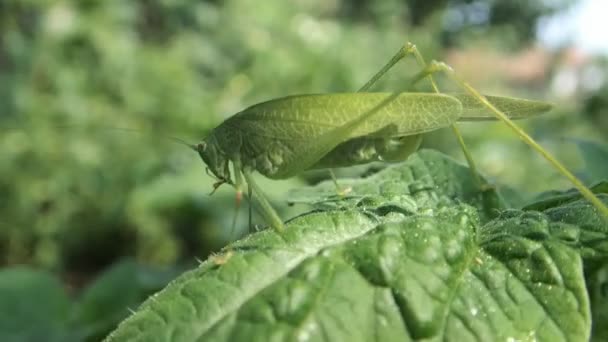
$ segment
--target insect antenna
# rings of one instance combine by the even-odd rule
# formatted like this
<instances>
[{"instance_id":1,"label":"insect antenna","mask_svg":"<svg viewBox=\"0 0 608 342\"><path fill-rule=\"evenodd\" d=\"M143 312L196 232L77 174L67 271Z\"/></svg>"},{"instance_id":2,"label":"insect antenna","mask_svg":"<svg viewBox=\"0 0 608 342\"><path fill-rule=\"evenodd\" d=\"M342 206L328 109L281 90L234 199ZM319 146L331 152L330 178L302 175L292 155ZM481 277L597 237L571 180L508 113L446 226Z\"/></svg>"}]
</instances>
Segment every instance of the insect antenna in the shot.
<instances>
[{"instance_id":1,"label":"insect antenna","mask_svg":"<svg viewBox=\"0 0 608 342\"><path fill-rule=\"evenodd\" d=\"M172 136L164 136L164 138L168 139L174 142L185 146L188 147L196 152L198 152L196 145L188 143L188 142L180 138Z\"/></svg>"},{"instance_id":2,"label":"insect antenna","mask_svg":"<svg viewBox=\"0 0 608 342\"><path fill-rule=\"evenodd\" d=\"M189 143L183 139L174 136L161 134L160 137L170 141L187 147L196 152L198 152L197 145ZM141 129L131 128L119 127L103 126L95 126L96 129L111 130L122 131L143 134L147 132ZM75 127L73 126L60 126L63 127Z\"/></svg>"}]
</instances>

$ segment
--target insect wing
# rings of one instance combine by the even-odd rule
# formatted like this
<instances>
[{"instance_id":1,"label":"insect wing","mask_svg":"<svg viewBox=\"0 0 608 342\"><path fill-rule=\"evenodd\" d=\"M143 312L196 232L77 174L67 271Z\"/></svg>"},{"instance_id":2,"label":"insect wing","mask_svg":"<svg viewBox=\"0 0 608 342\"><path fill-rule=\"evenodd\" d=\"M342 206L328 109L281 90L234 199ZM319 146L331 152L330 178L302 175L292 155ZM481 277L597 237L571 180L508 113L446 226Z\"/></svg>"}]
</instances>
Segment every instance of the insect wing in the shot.
<instances>
[{"instance_id":1,"label":"insect wing","mask_svg":"<svg viewBox=\"0 0 608 342\"><path fill-rule=\"evenodd\" d=\"M259 132L277 139L309 139L346 124L362 113L369 111L394 93L334 93L328 94L296 95L268 101L252 106L230 118L227 122L236 123L235 127L241 127L249 131ZM349 138L379 134L386 138L387 127L391 127L396 136L410 135L432 131L449 125L458 119L460 110L458 100L448 95L429 93L401 93L380 109L378 115L373 116L350 133Z\"/></svg>"},{"instance_id":2,"label":"insect wing","mask_svg":"<svg viewBox=\"0 0 608 342\"><path fill-rule=\"evenodd\" d=\"M269 178L287 178L309 168L342 142L356 137L377 135L382 137L411 135L430 131L450 125L458 119L461 109L460 102L452 97L440 94L392 93L350 93L345 94L309 95L288 97L259 104L249 108L229 119L224 124L243 138L240 154L244 164L257 170Z\"/></svg>"},{"instance_id":3,"label":"insect wing","mask_svg":"<svg viewBox=\"0 0 608 342\"><path fill-rule=\"evenodd\" d=\"M524 119L544 113L552 109L552 105L546 102L533 100L509 97L484 95L487 100L511 119ZM485 106L472 96L468 94L462 93L460 94L449 94L461 102L463 107L462 115L459 121L476 121L497 120L496 116L489 111Z\"/></svg>"}]
</instances>

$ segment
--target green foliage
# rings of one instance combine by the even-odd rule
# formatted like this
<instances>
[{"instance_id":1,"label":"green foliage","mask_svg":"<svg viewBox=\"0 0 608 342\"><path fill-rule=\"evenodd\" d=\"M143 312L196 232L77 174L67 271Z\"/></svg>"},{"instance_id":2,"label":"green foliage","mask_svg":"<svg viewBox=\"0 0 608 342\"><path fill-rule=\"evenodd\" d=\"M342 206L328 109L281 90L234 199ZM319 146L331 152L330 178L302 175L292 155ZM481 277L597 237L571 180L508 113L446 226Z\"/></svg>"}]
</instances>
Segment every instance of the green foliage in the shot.
<instances>
[{"instance_id":1,"label":"green foliage","mask_svg":"<svg viewBox=\"0 0 608 342\"><path fill-rule=\"evenodd\" d=\"M353 195L344 201L333 199L334 208L303 215L289 222L284 236L267 229L230 245L219 255L206 261L198 268L182 275L161 292L149 299L108 337L108 341L273 340L307 339L317 341L338 340L377 341L422 339L445 340L483 340L522 339L585 341L590 338L592 307L585 285L585 271L593 265L606 263L608 256L608 226L591 205L580 199L566 204L553 206L541 212L514 210L501 211L501 197L492 190L479 194L466 169L437 152L423 151L403 164L394 166L365 179L352 181ZM321 189L310 189L307 198L319 192L319 200L328 201ZM492 219L483 214L489 210L499 215ZM608 194L601 196L608 203Z\"/></svg>"},{"instance_id":2,"label":"green foliage","mask_svg":"<svg viewBox=\"0 0 608 342\"><path fill-rule=\"evenodd\" d=\"M604 264L600 269L592 273L591 271L587 279L587 286L589 290L589 294L592 305L592 341L605 341L608 337L608 326L604 323L608 318L608 265Z\"/></svg>"},{"instance_id":3,"label":"green foliage","mask_svg":"<svg viewBox=\"0 0 608 342\"><path fill-rule=\"evenodd\" d=\"M507 37L503 37L503 47L507 47L512 44L516 46L529 41L534 36L534 32L537 28L536 22L541 18L571 5L576 1L570 0L541 1L513 0L509 1L491 0L445 0L447 7L444 23L444 30L442 37L449 43L458 43L462 38L462 31L466 30L470 34L479 34L479 27L489 27L494 34L506 34L513 36L510 44ZM412 4L422 4L425 0L413 0Z\"/></svg>"},{"instance_id":4,"label":"green foliage","mask_svg":"<svg viewBox=\"0 0 608 342\"><path fill-rule=\"evenodd\" d=\"M576 143L580 151L580 153L585 163L583 178L590 184L595 183L605 179L608 168L608 147L595 142L582 140L577 140Z\"/></svg>"},{"instance_id":5,"label":"green foliage","mask_svg":"<svg viewBox=\"0 0 608 342\"><path fill-rule=\"evenodd\" d=\"M70 305L67 295L64 291L60 282L47 272L40 272L21 267L0 270L0 339L4 341L64 341L70 334L66 326Z\"/></svg>"},{"instance_id":6,"label":"green foliage","mask_svg":"<svg viewBox=\"0 0 608 342\"><path fill-rule=\"evenodd\" d=\"M179 273L175 271L156 270L140 266L130 260L123 260L110 268L89 285L75 301L70 299L59 279L46 272L24 267L10 268L0 271L0 340L9 342L26 341L98 341L121 320L129 314L129 308L136 308L143 299L164 286Z\"/></svg>"},{"instance_id":7,"label":"green foliage","mask_svg":"<svg viewBox=\"0 0 608 342\"><path fill-rule=\"evenodd\" d=\"M339 0L340 12L348 18L352 20L371 22L379 26L389 26L391 22L400 20L410 22L413 27L434 25L439 27L441 39L448 45L463 43L464 38L474 35L503 35L501 39L503 44L519 46L533 39L537 23L539 19L566 8L576 2L572 0L538 1L518 0L505 1L493 0L410 0L406 1L392 0L379 1L367 0ZM512 36L511 42L505 35Z\"/></svg>"},{"instance_id":8,"label":"green foliage","mask_svg":"<svg viewBox=\"0 0 608 342\"><path fill-rule=\"evenodd\" d=\"M604 85L603 87L588 95L584 102L583 108L583 112L585 116L599 131L603 136L608 135L608 118L605 114L605 111L608 106L608 85ZM608 62L605 58L599 66L604 70L608 68Z\"/></svg>"}]
</instances>

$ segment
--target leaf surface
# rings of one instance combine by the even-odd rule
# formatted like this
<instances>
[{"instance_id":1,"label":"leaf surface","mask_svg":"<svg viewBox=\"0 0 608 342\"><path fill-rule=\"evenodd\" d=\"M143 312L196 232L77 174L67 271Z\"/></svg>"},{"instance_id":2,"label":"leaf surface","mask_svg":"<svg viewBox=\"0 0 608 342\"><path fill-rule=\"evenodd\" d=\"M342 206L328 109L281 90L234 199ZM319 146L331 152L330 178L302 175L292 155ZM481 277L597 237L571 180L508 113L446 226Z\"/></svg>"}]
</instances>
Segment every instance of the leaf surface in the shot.
<instances>
[{"instance_id":1,"label":"leaf surface","mask_svg":"<svg viewBox=\"0 0 608 342\"><path fill-rule=\"evenodd\" d=\"M222 254L209 258L196 269L182 275L163 290L149 299L108 337L107 341L151 341L238 340L383 341L424 339L454 341L529 340L552 341L587 341L591 331L591 308L585 284L585 268L588 263L605 261L608 256L607 236L608 228L592 207L580 199L545 208L544 212L515 210L497 211L501 203L493 207L498 215L484 218L480 211L487 207L482 194L471 183L452 180L467 169L437 153L424 150L406 163L389 168L365 179L351 182L355 195L323 210L303 215L290 221L283 236L266 229L229 246ZM323 184L312 191L323 197Z\"/></svg>"}]
</instances>

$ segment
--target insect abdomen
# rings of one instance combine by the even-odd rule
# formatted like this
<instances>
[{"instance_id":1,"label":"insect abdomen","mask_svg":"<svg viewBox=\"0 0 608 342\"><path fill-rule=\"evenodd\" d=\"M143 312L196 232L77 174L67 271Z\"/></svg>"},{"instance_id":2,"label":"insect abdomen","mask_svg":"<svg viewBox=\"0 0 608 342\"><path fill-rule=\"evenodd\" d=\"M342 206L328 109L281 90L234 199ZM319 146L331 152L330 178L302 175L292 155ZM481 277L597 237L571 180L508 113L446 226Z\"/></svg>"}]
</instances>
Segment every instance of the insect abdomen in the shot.
<instances>
[{"instance_id":1,"label":"insect abdomen","mask_svg":"<svg viewBox=\"0 0 608 342\"><path fill-rule=\"evenodd\" d=\"M317 169L345 167L379 161L396 162L405 160L410 155L418 149L422 139L421 135L408 136L391 138L384 138L366 137L351 139L339 145L310 168Z\"/></svg>"}]
</instances>

